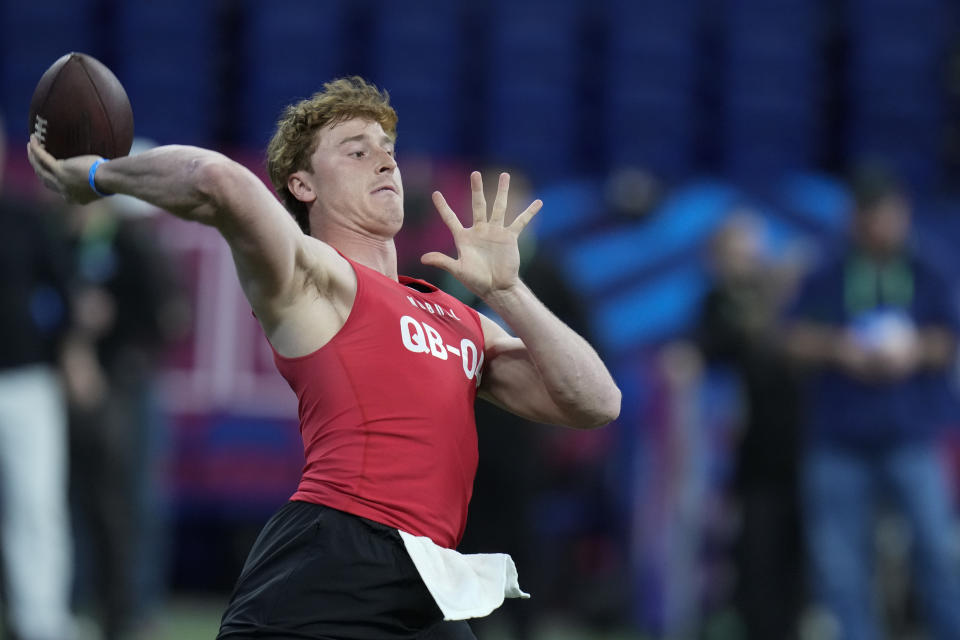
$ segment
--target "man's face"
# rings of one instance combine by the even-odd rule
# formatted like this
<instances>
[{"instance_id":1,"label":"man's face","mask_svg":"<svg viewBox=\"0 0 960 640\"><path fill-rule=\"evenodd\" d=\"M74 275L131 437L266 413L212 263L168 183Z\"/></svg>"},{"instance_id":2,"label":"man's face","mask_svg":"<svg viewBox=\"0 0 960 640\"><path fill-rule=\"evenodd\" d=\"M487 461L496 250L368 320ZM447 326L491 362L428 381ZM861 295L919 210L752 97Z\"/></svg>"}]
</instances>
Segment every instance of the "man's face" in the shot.
<instances>
[{"instance_id":1,"label":"man's face","mask_svg":"<svg viewBox=\"0 0 960 640\"><path fill-rule=\"evenodd\" d=\"M908 238L910 221L910 209L908 201L904 197L897 195L891 195L879 201L868 211L858 212L856 222L858 240L862 247L868 251L881 255L893 254L902 250Z\"/></svg>"},{"instance_id":2,"label":"man's face","mask_svg":"<svg viewBox=\"0 0 960 640\"><path fill-rule=\"evenodd\" d=\"M712 247L713 261L719 277L724 280L736 282L755 277L763 267L761 257L763 238L760 223L747 212L737 212L723 225L713 240Z\"/></svg>"},{"instance_id":3,"label":"man's face","mask_svg":"<svg viewBox=\"0 0 960 640\"><path fill-rule=\"evenodd\" d=\"M317 147L310 159L312 173L298 172L311 189L321 217L330 217L330 221L373 233L392 236L400 229L403 219L403 190L400 172L394 157L394 140L384 132L379 123L363 119L350 119L319 130Z\"/></svg>"}]
</instances>

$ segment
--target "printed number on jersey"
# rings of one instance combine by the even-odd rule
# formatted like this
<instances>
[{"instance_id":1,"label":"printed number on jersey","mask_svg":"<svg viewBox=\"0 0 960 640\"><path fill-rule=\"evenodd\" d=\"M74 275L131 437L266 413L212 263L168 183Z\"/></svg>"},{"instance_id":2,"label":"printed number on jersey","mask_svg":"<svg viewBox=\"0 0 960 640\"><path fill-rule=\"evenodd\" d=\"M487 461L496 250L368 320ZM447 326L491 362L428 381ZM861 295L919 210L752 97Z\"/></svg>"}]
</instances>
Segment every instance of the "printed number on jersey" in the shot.
<instances>
[{"instance_id":1,"label":"printed number on jersey","mask_svg":"<svg viewBox=\"0 0 960 640\"><path fill-rule=\"evenodd\" d=\"M427 322L421 322L405 314L400 320L401 336L404 347L411 352L419 354L428 354L440 360L446 360L458 357L467 380L475 379L478 387L481 379L484 356L478 349L474 342L467 338L460 339L459 345L449 345L445 344L439 332Z\"/></svg>"}]
</instances>

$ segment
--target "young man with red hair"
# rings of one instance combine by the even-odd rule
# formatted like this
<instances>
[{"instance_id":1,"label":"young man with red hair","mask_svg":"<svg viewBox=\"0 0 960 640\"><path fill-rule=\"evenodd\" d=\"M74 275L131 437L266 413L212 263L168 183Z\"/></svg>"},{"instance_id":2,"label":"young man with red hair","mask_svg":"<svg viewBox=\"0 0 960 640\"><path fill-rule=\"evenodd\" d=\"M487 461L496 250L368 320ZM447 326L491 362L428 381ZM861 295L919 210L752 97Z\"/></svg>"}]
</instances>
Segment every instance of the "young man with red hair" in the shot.
<instances>
[{"instance_id":1,"label":"young man with red hair","mask_svg":"<svg viewBox=\"0 0 960 640\"><path fill-rule=\"evenodd\" d=\"M508 223L506 216L509 175L501 174L496 200L488 211L479 173L471 174L473 224L465 229L438 191L432 200L454 236L458 258L433 252L422 256L423 263L447 270L499 314L517 336L426 282L398 276L394 238L403 223L403 186L394 153L397 119L386 94L357 77L330 82L312 98L287 108L268 150L268 169L287 212L252 173L217 152L171 145L106 163L93 155L56 161L33 138L29 146L30 161L45 184L75 202L86 203L105 193L129 193L181 217L215 227L231 247L241 285L275 353L276 364L297 395L306 462L299 489L266 526L252 550L223 620L219 638L473 638L463 619L487 614L507 596L521 595L512 561L501 555L467 557L453 551L463 533L477 460L473 404L477 395L529 419L581 428L598 427L618 417L621 393L595 351L542 305L519 278L518 236L542 206L538 199Z\"/></svg>"}]
</instances>

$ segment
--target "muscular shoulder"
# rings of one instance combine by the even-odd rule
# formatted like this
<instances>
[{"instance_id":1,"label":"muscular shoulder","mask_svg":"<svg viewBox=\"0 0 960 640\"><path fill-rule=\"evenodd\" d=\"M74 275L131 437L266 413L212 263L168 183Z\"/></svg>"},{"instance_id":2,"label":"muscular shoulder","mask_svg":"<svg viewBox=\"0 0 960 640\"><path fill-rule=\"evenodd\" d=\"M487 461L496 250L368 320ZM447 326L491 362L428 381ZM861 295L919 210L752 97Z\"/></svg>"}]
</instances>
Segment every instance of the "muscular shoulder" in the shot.
<instances>
[{"instance_id":1,"label":"muscular shoulder","mask_svg":"<svg viewBox=\"0 0 960 640\"><path fill-rule=\"evenodd\" d=\"M311 353L328 342L344 324L354 301L357 287L356 276L350 264L329 245L309 236L304 236L296 251L293 277L290 289L283 298L270 301L261 309L253 308L268 339L278 353L288 357L297 357Z\"/></svg>"}]
</instances>

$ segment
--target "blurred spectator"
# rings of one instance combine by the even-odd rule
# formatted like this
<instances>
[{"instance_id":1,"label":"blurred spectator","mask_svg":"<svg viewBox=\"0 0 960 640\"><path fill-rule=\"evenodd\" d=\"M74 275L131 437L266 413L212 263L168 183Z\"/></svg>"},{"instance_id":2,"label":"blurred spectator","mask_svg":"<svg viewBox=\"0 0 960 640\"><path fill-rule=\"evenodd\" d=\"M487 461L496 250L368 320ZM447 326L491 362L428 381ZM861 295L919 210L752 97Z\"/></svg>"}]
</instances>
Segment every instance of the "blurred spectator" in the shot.
<instances>
[{"instance_id":1,"label":"blurred spectator","mask_svg":"<svg viewBox=\"0 0 960 640\"><path fill-rule=\"evenodd\" d=\"M792 265L771 265L760 255L763 240L759 221L743 213L735 213L713 238L711 252L715 280L701 307L697 340L708 364L729 366L739 379L744 397L745 416L736 453L734 495L741 516L736 548L737 566L736 605L749 639L793 638L803 599L800 511L797 493L798 439L798 382L779 341L778 324L783 302L792 284Z\"/></svg>"},{"instance_id":2,"label":"blurred spectator","mask_svg":"<svg viewBox=\"0 0 960 640\"><path fill-rule=\"evenodd\" d=\"M5 198L0 188L0 245L0 323L3 339L0 343L0 479L5 600L5 624L13 637L19 640L59 640L72 638L72 621L69 608L72 573L72 555L67 502L66 411L61 382L56 372L56 361L67 344L69 259L65 241L53 231L55 222L50 214L33 205ZM2 178L4 153L3 124L0 119L0 174Z\"/></svg>"},{"instance_id":3,"label":"blurred spectator","mask_svg":"<svg viewBox=\"0 0 960 640\"><path fill-rule=\"evenodd\" d=\"M664 196L664 186L651 172L639 167L622 167L610 173L604 184L604 198L608 209L612 215L625 220L641 219L649 214Z\"/></svg>"},{"instance_id":4,"label":"blurred spectator","mask_svg":"<svg viewBox=\"0 0 960 640\"><path fill-rule=\"evenodd\" d=\"M155 398L154 374L159 354L184 328L184 305L168 260L151 235L150 220L130 213L130 200L117 197L73 209L70 218L77 277L76 320L97 357L82 370L67 371L71 395L71 487L79 540L80 596L94 606L105 640L125 638L146 625L157 603L157 581L162 581L164 557L161 536L163 506L157 481L164 429Z\"/></svg>"},{"instance_id":5,"label":"blurred spectator","mask_svg":"<svg viewBox=\"0 0 960 640\"><path fill-rule=\"evenodd\" d=\"M839 637L853 640L883 638L871 588L872 524L876 506L885 498L902 512L911 529L915 574L919 597L932 637L942 640L960 638L960 577L955 553L954 522L937 435L947 370L954 361L958 323L953 291L908 243L911 209L903 188L893 177L872 169L861 173L854 182L855 212L850 246L806 279L795 306L787 339L788 349L795 358L812 369L807 408L806 449L802 467L802 489L813 584L818 601L839 624Z\"/></svg>"}]
</instances>

